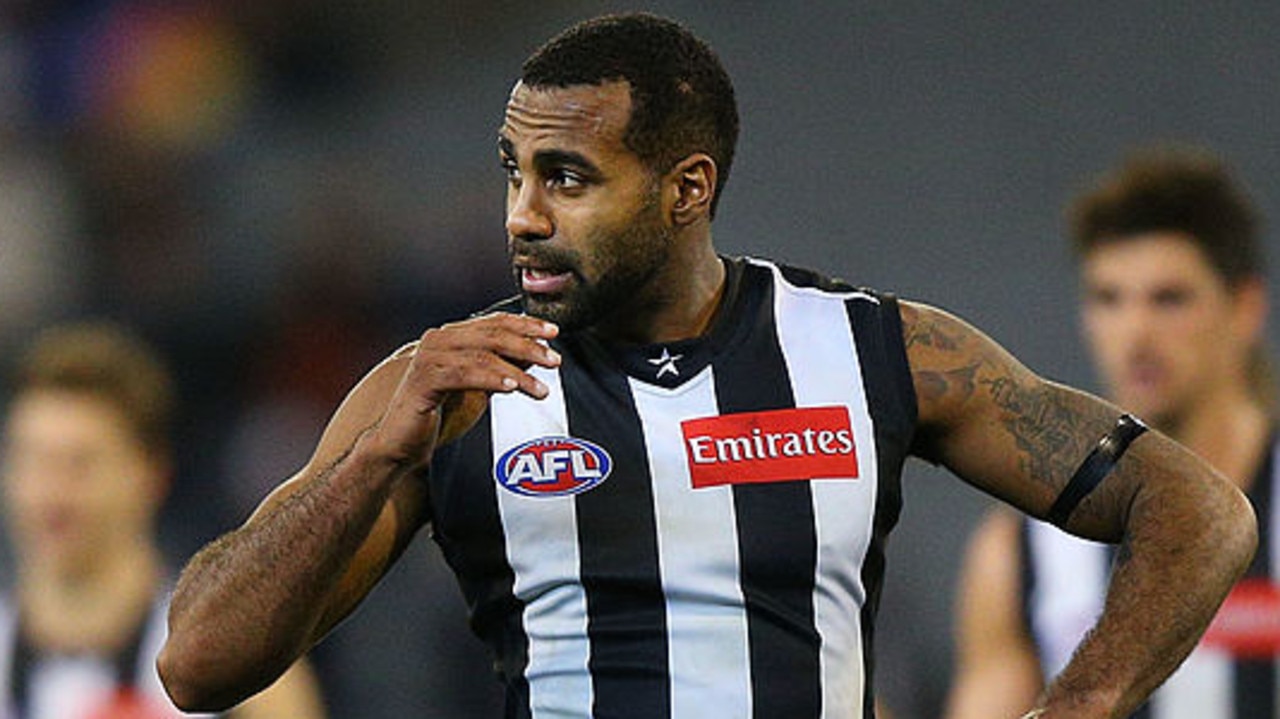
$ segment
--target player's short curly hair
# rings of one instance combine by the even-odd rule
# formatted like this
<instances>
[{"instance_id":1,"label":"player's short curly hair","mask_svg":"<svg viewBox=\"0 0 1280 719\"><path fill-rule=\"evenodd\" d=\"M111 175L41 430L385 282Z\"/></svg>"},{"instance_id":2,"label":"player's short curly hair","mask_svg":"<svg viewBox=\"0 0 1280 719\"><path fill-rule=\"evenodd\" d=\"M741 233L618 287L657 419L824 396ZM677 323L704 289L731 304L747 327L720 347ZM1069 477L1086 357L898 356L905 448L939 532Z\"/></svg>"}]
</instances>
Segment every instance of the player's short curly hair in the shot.
<instances>
[{"instance_id":1,"label":"player's short curly hair","mask_svg":"<svg viewBox=\"0 0 1280 719\"><path fill-rule=\"evenodd\" d=\"M623 142L652 170L660 174L691 153L704 152L715 161L718 171L712 206L713 215L732 163L739 127L735 96L731 80L713 50L681 24L651 14L633 13L601 16L576 24L546 42L523 63L521 82L532 87L565 87L625 80L630 86L632 111Z\"/></svg>"},{"instance_id":2,"label":"player's short curly hair","mask_svg":"<svg viewBox=\"0 0 1280 719\"><path fill-rule=\"evenodd\" d=\"M1254 206L1225 163L1209 150L1188 145L1162 144L1136 150L1120 166L1079 197L1067 209L1073 246L1078 257L1083 257L1096 246L1153 231L1172 231L1182 233L1198 246L1218 274L1232 287L1265 274L1265 258L1259 235L1260 218Z\"/></svg>"}]
</instances>

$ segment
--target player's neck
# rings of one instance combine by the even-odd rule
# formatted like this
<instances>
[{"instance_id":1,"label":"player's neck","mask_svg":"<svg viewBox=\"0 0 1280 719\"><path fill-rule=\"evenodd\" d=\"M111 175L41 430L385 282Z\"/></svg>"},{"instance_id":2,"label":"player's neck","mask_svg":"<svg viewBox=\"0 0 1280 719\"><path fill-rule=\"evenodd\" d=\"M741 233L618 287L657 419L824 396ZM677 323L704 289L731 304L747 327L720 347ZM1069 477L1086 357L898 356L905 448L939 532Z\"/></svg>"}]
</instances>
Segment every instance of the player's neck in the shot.
<instances>
[{"instance_id":1,"label":"player's neck","mask_svg":"<svg viewBox=\"0 0 1280 719\"><path fill-rule=\"evenodd\" d=\"M127 643L148 611L162 576L162 562L157 549L151 546L140 546L134 551L112 553L90 571L77 573L73 576L41 568L27 568L20 573L18 595L24 631L31 642L41 650L62 652L113 651Z\"/></svg>"},{"instance_id":2,"label":"player's neck","mask_svg":"<svg viewBox=\"0 0 1280 719\"><path fill-rule=\"evenodd\" d=\"M1205 459L1242 489L1249 488L1266 453L1271 429L1271 418L1265 407L1244 390L1235 390L1212 398L1166 431L1174 438Z\"/></svg>"},{"instance_id":3,"label":"player's neck","mask_svg":"<svg viewBox=\"0 0 1280 719\"><path fill-rule=\"evenodd\" d=\"M671 262L672 275L655 283L661 295L639 307L629 308L616 319L595 328L599 336L612 340L643 345L676 341L698 337L709 329L723 298L726 275L724 264L708 242L700 247L692 256Z\"/></svg>"}]
</instances>

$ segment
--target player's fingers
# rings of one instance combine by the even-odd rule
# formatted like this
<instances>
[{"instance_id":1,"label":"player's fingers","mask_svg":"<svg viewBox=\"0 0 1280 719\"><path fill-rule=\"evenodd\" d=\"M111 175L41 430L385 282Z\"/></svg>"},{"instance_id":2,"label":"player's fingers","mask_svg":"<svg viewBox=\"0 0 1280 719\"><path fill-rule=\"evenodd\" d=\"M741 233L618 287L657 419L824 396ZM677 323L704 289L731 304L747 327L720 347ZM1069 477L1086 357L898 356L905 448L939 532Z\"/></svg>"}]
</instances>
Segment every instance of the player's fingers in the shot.
<instances>
[{"instance_id":1,"label":"player's fingers","mask_svg":"<svg viewBox=\"0 0 1280 719\"><path fill-rule=\"evenodd\" d=\"M556 325L530 317L503 313L496 313L429 330L423 336L419 344L419 352L483 349L496 354L521 367L536 365L551 367L558 366L560 359L558 354L545 344L559 332Z\"/></svg>"},{"instance_id":2,"label":"player's fingers","mask_svg":"<svg viewBox=\"0 0 1280 719\"><path fill-rule=\"evenodd\" d=\"M543 383L516 365L492 351L481 349L457 350L443 352L420 349L411 371L424 396L438 399L445 393L453 391L481 390L488 392L504 392L520 391L536 398L544 398L549 390Z\"/></svg>"},{"instance_id":3,"label":"player's fingers","mask_svg":"<svg viewBox=\"0 0 1280 719\"><path fill-rule=\"evenodd\" d=\"M467 321L482 326L492 326L499 327L514 333L541 339L550 339L558 335L558 326L551 322L530 316L501 312L497 312L475 317Z\"/></svg>"}]
</instances>

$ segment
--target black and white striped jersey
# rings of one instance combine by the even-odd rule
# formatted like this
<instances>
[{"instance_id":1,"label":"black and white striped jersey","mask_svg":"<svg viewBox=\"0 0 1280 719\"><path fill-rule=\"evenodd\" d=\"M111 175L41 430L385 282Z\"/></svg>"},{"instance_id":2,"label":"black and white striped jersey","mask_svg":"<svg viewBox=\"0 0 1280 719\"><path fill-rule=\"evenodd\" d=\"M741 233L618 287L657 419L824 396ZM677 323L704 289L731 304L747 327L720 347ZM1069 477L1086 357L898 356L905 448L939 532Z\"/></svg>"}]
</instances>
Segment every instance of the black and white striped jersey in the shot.
<instances>
[{"instance_id":1,"label":"black and white striped jersey","mask_svg":"<svg viewBox=\"0 0 1280 719\"><path fill-rule=\"evenodd\" d=\"M1274 442L1248 493L1258 518L1259 546L1249 570L1229 595L1202 640L1181 667L1151 697L1132 719L1280 719L1280 687L1276 659L1280 657L1280 589L1274 581L1280 574L1280 509L1273 500L1280 485L1280 469L1276 460L1280 447ZM1037 650L1046 679L1054 677L1065 665L1080 640L1101 612L1113 555L1113 547L1076 538L1048 524L1027 518L1022 520L1021 554L1024 619Z\"/></svg>"},{"instance_id":2,"label":"black and white striped jersey","mask_svg":"<svg viewBox=\"0 0 1280 719\"><path fill-rule=\"evenodd\" d=\"M116 653L100 654L45 651L31 644L21 629L19 609L10 597L0 597L0 719L63 719L70 717L130 716L139 719L180 719L184 717L214 717L208 714L184 714L174 707L162 685L154 664L167 635L166 621L170 588L166 585L157 594L150 611L127 644Z\"/></svg>"},{"instance_id":3,"label":"black and white striped jersey","mask_svg":"<svg viewBox=\"0 0 1280 719\"><path fill-rule=\"evenodd\" d=\"M850 719L871 717L872 633L883 573L884 542L900 511L899 476L915 428L916 408L895 299L761 260L729 259L725 299L710 331L700 338L658 346L607 346L587 332L554 341L564 360L558 370L532 370L552 391L541 401L518 395L494 396L486 415L466 437L438 451L429 476L434 536L460 580L476 632L491 646L507 690L507 717L564 717Z\"/></svg>"}]
</instances>

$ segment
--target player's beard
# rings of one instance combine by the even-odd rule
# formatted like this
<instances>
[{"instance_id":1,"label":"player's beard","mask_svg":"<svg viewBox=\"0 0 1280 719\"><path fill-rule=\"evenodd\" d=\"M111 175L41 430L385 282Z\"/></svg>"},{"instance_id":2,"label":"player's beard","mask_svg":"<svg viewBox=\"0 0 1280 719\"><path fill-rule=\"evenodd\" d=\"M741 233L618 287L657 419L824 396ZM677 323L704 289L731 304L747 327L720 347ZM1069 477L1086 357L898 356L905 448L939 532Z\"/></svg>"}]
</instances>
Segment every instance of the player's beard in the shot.
<instances>
[{"instance_id":1,"label":"player's beard","mask_svg":"<svg viewBox=\"0 0 1280 719\"><path fill-rule=\"evenodd\" d=\"M556 323L564 333L604 324L614 317L625 317L655 294L651 284L669 262L673 232L661 220L659 194L654 190L624 229L612 232L597 231L584 238L582 252L539 244L549 240L512 240L512 249L538 262L573 274L573 281L565 291L552 295L532 294L521 290L525 310L531 315ZM588 265L594 268L595 278L590 280L583 275L584 254L589 255ZM520 270L515 270L516 283L520 287Z\"/></svg>"}]
</instances>

